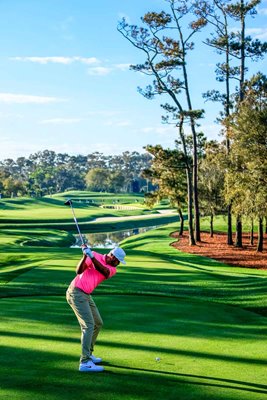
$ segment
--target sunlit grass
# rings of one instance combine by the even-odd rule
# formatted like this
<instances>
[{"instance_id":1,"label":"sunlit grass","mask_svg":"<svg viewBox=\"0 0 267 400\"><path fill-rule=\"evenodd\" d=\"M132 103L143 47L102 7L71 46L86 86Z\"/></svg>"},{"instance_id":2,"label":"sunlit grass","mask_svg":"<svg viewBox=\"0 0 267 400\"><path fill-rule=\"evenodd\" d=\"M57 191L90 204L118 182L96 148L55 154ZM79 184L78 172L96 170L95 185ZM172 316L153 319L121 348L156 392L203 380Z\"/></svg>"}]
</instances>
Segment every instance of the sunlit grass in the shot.
<instances>
[{"instance_id":1,"label":"sunlit grass","mask_svg":"<svg viewBox=\"0 0 267 400\"><path fill-rule=\"evenodd\" d=\"M23 220L35 221L54 220L69 220L73 217L69 206L64 205L64 199L58 198L57 199L47 198L37 199L21 198L10 200L9 199L0 201L0 218L4 221L9 219L14 221L22 219ZM91 205L84 202L74 201L73 206L78 217L83 219L94 218L104 216L133 215L138 215L143 212L144 207L141 207L140 210L114 210L100 207L101 204L97 205Z\"/></svg>"},{"instance_id":2,"label":"sunlit grass","mask_svg":"<svg viewBox=\"0 0 267 400\"><path fill-rule=\"evenodd\" d=\"M30 230L37 228L42 229L60 229L70 231L76 231L71 208L63 203L69 198L72 198L76 217L83 228L83 231L102 232L130 228L167 223L178 219L178 215L163 215L159 213L156 206L152 209L148 209L144 204L144 200L143 195L133 195L85 192L75 191L36 199L34 198L26 198L0 199L0 225L1 229L18 229L25 227ZM110 221L109 217L122 217L119 222ZM139 220L127 221L127 217L137 217ZM168 205L158 205L158 208L166 208ZM107 220L98 221L102 218ZM116 206L123 207L117 209Z\"/></svg>"},{"instance_id":3,"label":"sunlit grass","mask_svg":"<svg viewBox=\"0 0 267 400\"><path fill-rule=\"evenodd\" d=\"M71 198L73 201L73 206L80 218L88 217L95 218L96 216L115 215L138 215L143 210L148 208L144 206L143 196L131 195L120 195L108 193L81 192L76 191L50 196L46 196L42 198L30 198L26 197L22 198L4 199L0 199L0 219L9 219L13 220L17 219L34 220L45 220L47 219L62 220L71 218L70 212L70 208L64 205L66 199ZM115 210L103 208L100 208L101 205L110 204L132 205L136 203L138 206L138 210Z\"/></svg>"},{"instance_id":4,"label":"sunlit grass","mask_svg":"<svg viewBox=\"0 0 267 400\"><path fill-rule=\"evenodd\" d=\"M169 400L261 400L267 396L266 373L266 347L267 271L234 268L210 259L180 252L170 246L171 242L170 233L178 228L173 224L125 240L122 245L127 254L127 266L119 266L117 275L97 288L94 297L105 322L96 349L96 355L103 356L105 369L103 374L80 374L77 370L80 351L80 334L77 322L65 299L66 288L75 275L75 267L81 256L80 249L69 249L70 235L65 232L50 230L9 230L0 232L1 345L0 400L56 400L60 399L133 400L154 400L159 397Z\"/></svg>"},{"instance_id":5,"label":"sunlit grass","mask_svg":"<svg viewBox=\"0 0 267 400\"><path fill-rule=\"evenodd\" d=\"M214 218L214 231L219 232L227 232L227 215L219 215ZM201 230L205 231L209 231L210 229L210 218L208 217L205 217L201 218ZM251 226L251 221L247 218L244 217L242 221L243 232L250 232ZM232 220L232 230L235 234L236 229L235 222L236 224L235 218L233 215ZM256 221L254 221L254 232L256 232L258 228L258 224L256 219Z\"/></svg>"},{"instance_id":6,"label":"sunlit grass","mask_svg":"<svg viewBox=\"0 0 267 400\"><path fill-rule=\"evenodd\" d=\"M25 400L30 398L55 400L61 398L63 389L65 399L74 399L79 391L79 398L88 396L93 385L95 399L147 399L155 400L155 396L173 400L180 399L263 399L266 392L264 369L266 360L262 349L266 343L266 329L263 319L259 316L231 307L184 300L174 301L170 298L140 296L126 296L95 295L95 299L102 313L105 325L98 342L97 351L104 359L105 372L101 375L82 375L77 372L79 348L79 329L74 316L68 307L63 297L42 297L26 298L19 302L15 298L1 299L3 339L4 346L0 353L1 369L1 398ZM16 321L16 330L12 329L12 321ZM13 358L20 361L14 363Z\"/></svg>"}]
</instances>

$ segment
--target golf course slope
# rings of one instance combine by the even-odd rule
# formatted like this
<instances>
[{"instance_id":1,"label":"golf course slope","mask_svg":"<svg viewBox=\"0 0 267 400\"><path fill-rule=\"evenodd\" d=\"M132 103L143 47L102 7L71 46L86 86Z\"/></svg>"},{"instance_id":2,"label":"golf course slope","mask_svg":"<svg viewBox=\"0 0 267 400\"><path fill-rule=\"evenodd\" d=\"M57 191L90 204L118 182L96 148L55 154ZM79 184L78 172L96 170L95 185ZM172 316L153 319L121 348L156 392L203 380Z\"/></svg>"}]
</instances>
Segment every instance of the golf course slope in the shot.
<instances>
[{"instance_id":1,"label":"golf course slope","mask_svg":"<svg viewBox=\"0 0 267 400\"><path fill-rule=\"evenodd\" d=\"M126 239L122 244L127 254L127 265L118 267L118 274L98 287L94 294L94 298L100 310L104 323L96 348L95 354L102 357L105 371L99 374L84 374L78 372L80 349L80 329L74 316L65 299L66 288L75 274L75 267L81 255L80 250L67 247L68 235L63 235L60 243L61 231L55 232L53 246L48 246L47 241L23 246L16 244L28 235L23 230L14 238L15 232L9 234L15 240L5 241L6 235L0 236L1 268L1 311L0 400L71 400L75 399L98 400L153 400L157 399L178 400L267 400L266 364L267 333L266 322L267 298L267 271L234 268L206 258L182 253L170 246L172 240L169 235L176 228L174 224Z\"/></svg>"}]
</instances>

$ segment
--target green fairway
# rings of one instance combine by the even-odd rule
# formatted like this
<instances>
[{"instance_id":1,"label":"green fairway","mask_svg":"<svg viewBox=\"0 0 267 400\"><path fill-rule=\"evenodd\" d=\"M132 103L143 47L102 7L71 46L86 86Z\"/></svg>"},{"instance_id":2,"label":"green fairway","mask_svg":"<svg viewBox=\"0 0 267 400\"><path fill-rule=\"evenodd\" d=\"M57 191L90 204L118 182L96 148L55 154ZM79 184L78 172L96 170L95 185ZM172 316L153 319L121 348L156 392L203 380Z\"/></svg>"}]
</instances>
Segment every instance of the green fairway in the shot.
<instances>
[{"instance_id":1,"label":"green fairway","mask_svg":"<svg viewBox=\"0 0 267 400\"><path fill-rule=\"evenodd\" d=\"M40 198L28 198L0 199L0 224L9 221L15 222L22 221L20 222L61 221L67 221L72 220L72 214L69 207L64 205L65 200L71 198L78 217L82 220L86 220L104 216L113 216L142 215L144 208L148 213L149 211L144 205L144 198L140 195L120 195L108 193L83 192L75 191L51 196L47 196ZM121 209L103 208L102 205L119 206L132 205L131 209Z\"/></svg>"},{"instance_id":2,"label":"green fairway","mask_svg":"<svg viewBox=\"0 0 267 400\"><path fill-rule=\"evenodd\" d=\"M56 200L48 198L46 199L31 199L30 201L21 199L11 200L0 203L0 222L3 223L11 221L14 222L44 222L48 221L52 222L58 220L66 223L72 219L72 214L69 207L65 206L63 200L58 199ZM96 217L105 216L142 215L142 208L137 210L115 210L107 208L100 208L100 206L92 205L88 205L85 203L73 202L76 211L77 217L83 221L96 218Z\"/></svg>"},{"instance_id":3,"label":"green fairway","mask_svg":"<svg viewBox=\"0 0 267 400\"><path fill-rule=\"evenodd\" d=\"M67 232L46 230L29 231L24 229L1 231L0 238L1 276L1 345L0 398L4 400L56 400L60 399L135 400L141 399L200 400L261 400L267 397L266 370L266 360L267 271L233 268L207 258L181 253L169 245L172 241L169 234L178 227L173 224L125 240L122 245L127 254L127 265L120 267L117 275L96 288L94 298L104 319L104 326L97 343L95 354L103 357L105 370L102 374L83 374L78 372L80 349L80 329L73 313L65 299L66 288L75 275L75 267L81 255L80 249L72 249L68 247L71 236Z\"/></svg>"},{"instance_id":4,"label":"green fairway","mask_svg":"<svg viewBox=\"0 0 267 400\"><path fill-rule=\"evenodd\" d=\"M76 216L82 228L83 232L106 232L115 230L115 224L109 221L110 218L120 217L120 221L116 225L116 229L129 229L137 227L166 224L179 219L177 213L167 214L160 212L169 208L167 204L157 204L154 209L148 209L144 204L144 197L140 195L101 193L72 191L61 194L39 198L26 198L0 199L0 229L19 229L24 228L32 231L34 229L60 229L68 231L75 231L76 228L74 224L72 210L63 203L70 197L72 200ZM135 219L129 222L130 217Z\"/></svg>"}]
</instances>

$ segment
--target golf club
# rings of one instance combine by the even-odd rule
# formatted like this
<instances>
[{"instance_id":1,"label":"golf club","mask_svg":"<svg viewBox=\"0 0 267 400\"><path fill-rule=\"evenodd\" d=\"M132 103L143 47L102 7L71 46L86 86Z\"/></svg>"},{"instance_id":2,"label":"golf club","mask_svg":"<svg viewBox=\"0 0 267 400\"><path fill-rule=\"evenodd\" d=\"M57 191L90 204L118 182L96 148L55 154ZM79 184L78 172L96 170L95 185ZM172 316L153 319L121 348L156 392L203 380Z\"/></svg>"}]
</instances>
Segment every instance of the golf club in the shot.
<instances>
[{"instance_id":1,"label":"golf club","mask_svg":"<svg viewBox=\"0 0 267 400\"><path fill-rule=\"evenodd\" d=\"M71 208L74 219L77 229L82 245L85 245L84 240L79 227L74 211L72 204L72 200L70 199L69 199L63 204L70 206L70 208Z\"/></svg>"}]
</instances>

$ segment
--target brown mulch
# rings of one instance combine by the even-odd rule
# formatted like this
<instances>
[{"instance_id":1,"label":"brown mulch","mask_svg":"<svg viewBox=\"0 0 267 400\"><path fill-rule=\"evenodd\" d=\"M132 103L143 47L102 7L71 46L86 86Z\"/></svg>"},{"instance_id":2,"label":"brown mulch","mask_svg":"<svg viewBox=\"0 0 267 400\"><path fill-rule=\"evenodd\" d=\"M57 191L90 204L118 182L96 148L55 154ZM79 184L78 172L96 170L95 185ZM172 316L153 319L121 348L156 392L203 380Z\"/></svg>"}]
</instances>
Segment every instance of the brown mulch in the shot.
<instances>
[{"instance_id":1,"label":"brown mulch","mask_svg":"<svg viewBox=\"0 0 267 400\"><path fill-rule=\"evenodd\" d=\"M255 240L255 245L250 246L249 235L243 234L243 248L237 248L234 246L227 245L227 235L223 233L215 233L212 239L209 233L201 232L201 242L197 242L196 246L188 246L188 232L185 232L183 236L180 238L178 232L174 232L171 236L178 239L176 242L172 243L172 246L179 250L188 253L195 254L211 258L227 264L233 266L243 267L257 269L267 269L267 234L264 235L264 245L263 243L264 251L262 252L256 252L256 240Z\"/></svg>"}]
</instances>

